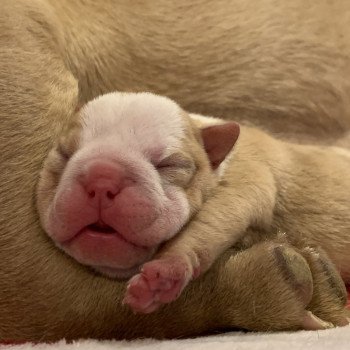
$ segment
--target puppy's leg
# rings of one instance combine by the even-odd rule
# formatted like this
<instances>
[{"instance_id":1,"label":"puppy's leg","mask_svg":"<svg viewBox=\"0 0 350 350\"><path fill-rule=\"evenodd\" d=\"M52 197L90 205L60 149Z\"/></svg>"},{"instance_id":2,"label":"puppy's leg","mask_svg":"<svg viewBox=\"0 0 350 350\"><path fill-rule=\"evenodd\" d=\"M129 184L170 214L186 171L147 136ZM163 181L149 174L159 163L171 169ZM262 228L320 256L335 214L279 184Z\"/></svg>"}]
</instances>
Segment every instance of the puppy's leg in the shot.
<instances>
[{"instance_id":1,"label":"puppy's leg","mask_svg":"<svg viewBox=\"0 0 350 350\"><path fill-rule=\"evenodd\" d=\"M324 273L308 263L308 252L305 259L303 252L287 243L276 240L256 244L246 250L240 251L231 249L223 254L213 266L204 275L190 283L177 300L166 305L156 312L146 315L138 314L137 317L144 332L145 326L153 322L158 326L154 329L162 329L165 337L174 336L177 325L181 325L181 335L194 335L192 327L196 323L198 333L209 332L225 329L241 328L249 330L262 331L293 330L302 329L321 329L333 327L337 318L343 315L343 307L333 308L328 308L328 314L324 312L325 306L328 302L332 305L343 305L337 293L329 294L329 300L325 305L324 293L316 300L317 290L324 288L317 283L324 279ZM146 297L142 294L138 306L142 309L140 305ZM165 317L165 315L175 315L172 317ZM139 302L135 295L135 303Z\"/></svg>"},{"instance_id":2,"label":"puppy's leg","mask_svg":"<svg viewBox=\"0 0 350 350\"><path fill-rule=\"evenodd\" d=\"M299 329L303 327L304 318L308 315L306 308L312 298L313 290L313 282L312 273L305 259L287 244L281 244L277 242L264 242L256 245L239 253L228 260L226 267L231 269L232 281L227 281L227 276L219 277L220 283L230 283L235 285L233 299L225 306L227 318L234 317L235 325L248 330L264 331L294 329ZM320 322L319 328L327 328L331 325Z\"/></svg>"},{"instance_id":3,"label":"puppy's leg","mask_svg":"<svg viewBox=\"0 0 350 350\"><path fill-rule=\"evenodd\" d=\"M213 297L213 305L207 305L209 310L215 308L215 314L220 315L215 326L221 327L238 327L256 331L297 329L319 329L330 328L336 325L344 325L348 323L345 316L344 302L346 298L344 292L344 285L338 274L326 256L308 248L300 250L291 246L287 243L269 241L255 245L230 257L225 264L220 263L220 269L215 265L209 271L217 300ZM163 303L162 296L158 296L159 290L152 290L146 281L141 282L134 279L129 285L126 300L131 307L136 311L147 313L156 309ZM192 288L185 288L184 296L191 299ZM204 279L208 278L206 273ZM203 279L199 278L198 283Z\"/></svg>"},{"instance_id":4,"label":"puppy's leg","mask_svg":"<svg viewBox=\"0 0 350 350\"><path fill-rule=\"evenodd\" d=\"M275 317L281 330L292 325L300 326L306 307L312 298L313 289L312 274L306 260L287 245L273 242L255 244L253 247L234 254L222 265L223 271L217 269L216 263L205 276L213 274L215 268L217 275L212 283L223 289L224 301L222 316L227 314L229 319L224 322L225 326L232 324L249 329L255 329L255 327L271 327L271 319ZM164 302L160 294L161 289L152 289L152 284L146 279L139 279L136 275L130 282L125 300L134 310L146 313L151 312ZM173 287L165 281L163 286L165 290ZM173 268L171 271L174 277L180 268ZM188 294L188 287L183 293ZM160 278L156 274L153 279ZM281 322L281 317L287 320ZM204 280L201 277L198 281Z\"/></svg>"},{"instance_id":5,"label":"puppy's leg","mask_svg":"<svg viewBox=\"0 0 350 350\"><path fill-rule=\"evenodd\" d=\"M236 326L251 330L263 331L270 330L301 329L319 329L330 328L336 325L344 325L349 324L345 317L344 301L346 300L344 292L344 285L338 274L327 257L315 250L306 249L301 251L289 245L276 242L265 242L254 246L240 253L228 260L225 267L231 270L233 281L227 281L227 275L219 276L220 284L230 283L234 284L237 280L232 296L235 300L226 305L226 314L228 318L232 317Z\"/></svg>"}]
</instances>

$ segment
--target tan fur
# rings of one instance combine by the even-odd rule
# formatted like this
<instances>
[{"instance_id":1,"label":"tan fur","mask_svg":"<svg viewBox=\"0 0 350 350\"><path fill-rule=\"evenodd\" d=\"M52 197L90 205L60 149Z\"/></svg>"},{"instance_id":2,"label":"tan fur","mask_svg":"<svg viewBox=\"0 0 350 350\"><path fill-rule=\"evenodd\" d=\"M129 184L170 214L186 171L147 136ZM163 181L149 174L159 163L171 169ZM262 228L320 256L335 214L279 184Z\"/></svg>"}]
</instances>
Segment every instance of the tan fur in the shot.
<instances>
[{"instance_id":1,"label":"tan fur","mask_svg":"<svg viewBox=\"0 0 350 350\"><path fill-rule=\"evenodd\" d=\"M39 168L49 148L64 124L71 118L78 102L111 90L149 90L173 97L189 110L249 121L294 138L325 142L345 141L349 126L349 7L348 1L306 3L300 0L286 3L265 0L259 3L243 1L147 2L126 2L82 0L78 1L1 1L0 26L0 139L1 157L0 180L0 339L27 340L51 340L61 338L97 337L174 336L194 334L221 326L226 327L237 325L234 283L242 265L222 262L202 279L191 286L185 297L154 316L142 317L134 316L118 305L124 285L92 274L56 249L40 229L34 207L33 194ZM289 292L281 293L280 312L274 311L278 323L285 312ZM274 290L260 295L268 300L277 295ZM247 253L246 258L254 263L254 256ZM255 320L254 327L258 329L260 322Z\"/></svg>"},{"instance_id":2,"label":"tan fur","mask_svg":"<svg viewBox=\"0 0 350 350\"><path fill-rule=\"evenodd\" d=\"M186 251L193 261L200 264L205 270L217 253L241 239L243 246L251 245L257 239L261 239L260 233L251 235L244 233L246 227L257 227L271 237L279 232L285 232L292 242L302 239L309 244L316 244L326 250L346 281L349 281L349 269L350 263L348 253L350 241L349 232L349 200L348 195L350 183L347 175L350 164L349 151L330 147L303 146L279 141L256 129L242 128L242 134L218 186L212 198L206 202L201 210L187 228L158 255L159 258Z\"/></svg>"}]
</instances>

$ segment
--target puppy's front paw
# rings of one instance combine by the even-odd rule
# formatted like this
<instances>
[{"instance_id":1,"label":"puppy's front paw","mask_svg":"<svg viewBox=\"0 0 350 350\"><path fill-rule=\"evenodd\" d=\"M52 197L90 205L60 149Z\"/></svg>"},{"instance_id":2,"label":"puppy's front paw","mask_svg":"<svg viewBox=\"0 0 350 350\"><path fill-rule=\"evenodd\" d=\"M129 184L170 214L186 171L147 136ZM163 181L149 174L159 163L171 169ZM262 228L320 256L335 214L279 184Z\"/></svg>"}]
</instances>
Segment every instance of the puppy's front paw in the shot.
<instances>
[{"instance_id":1,"label":"puppy's front paw","mask_svg":"<svg viewBox=\"0 0 350 350\"><path fill-rule=\"evenodd\" d=\"M176 300L193 276L193 269L189 261L184 257L174 257L154 260L145 264L142 269L140 274L136 275L129 281L125 297L123 302L131 307L135 312L150 313L159 308L162 304L169 303Z\"/></svg>"}]
</instances>

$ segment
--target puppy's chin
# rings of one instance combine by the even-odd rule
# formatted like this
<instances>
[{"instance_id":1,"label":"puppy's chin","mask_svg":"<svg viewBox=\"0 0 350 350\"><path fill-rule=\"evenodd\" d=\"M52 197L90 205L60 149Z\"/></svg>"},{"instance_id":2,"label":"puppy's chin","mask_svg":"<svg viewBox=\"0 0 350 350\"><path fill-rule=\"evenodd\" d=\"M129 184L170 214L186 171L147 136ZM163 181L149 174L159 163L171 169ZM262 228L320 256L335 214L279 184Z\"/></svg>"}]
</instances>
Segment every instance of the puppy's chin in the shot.
<instances>
[{"instance_id":1,"label":"puppy's chin","mask_svg":"<svg viewBox=\"0 0 350 350\"><path fill-rule=\"evenodd\" d=\"M106 260L104 263L100 263L95 260L94 262L83 261L78 257L74 256L73 252L68 252L62 245L56 244L57 247L62 250L67 254L71 256L77 263L84 265L91 269L97 273L102 275L111 279L121 280L125 280L130 278L136 274L140 272L143 264L151 260L158 250L158 247L153 248L148 255L135 260L134 261L134 265L130 266L131 265L125 263L125 267L123 267L123 263L116 264L116 262L112 262L108 267L108 262L106 265Z\"/></svg>"},{"instance_id":2,"label":"puppy's chin","mask_svg":"<svg viewBox=\"0 0 350 350\"><path fill-rule=\"evenodd\" d=\"M135 247L122 241L114 246L107 243L117 243L119 242L101 241L91 242L96 245L90 244L84 245L84 240L82 240L76 239L72 239L69 243L61 244L56 242L56 246L61 249L79 263L80 263L91 268L95 271L109 278L122 280L130 278L138 272L143 264L151 259L157 251L159 246L158 245L146 249Z\"/></svg>"}]
</instances>

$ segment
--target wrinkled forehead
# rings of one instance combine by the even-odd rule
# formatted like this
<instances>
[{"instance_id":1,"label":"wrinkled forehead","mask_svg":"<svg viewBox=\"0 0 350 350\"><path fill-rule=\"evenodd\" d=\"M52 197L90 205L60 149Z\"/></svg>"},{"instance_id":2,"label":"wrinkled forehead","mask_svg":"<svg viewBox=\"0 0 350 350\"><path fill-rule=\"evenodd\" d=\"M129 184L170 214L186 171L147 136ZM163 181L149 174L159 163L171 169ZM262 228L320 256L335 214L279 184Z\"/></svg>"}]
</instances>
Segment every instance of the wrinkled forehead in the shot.
<instances>
[{"instance_id":1,"label":"wrinkled forehead","mask_svg":"<svg viewBox=\"0 0 350 350\"><path fill-rule=\"evenodd\" d=\"M99 97L89 103L82 109L81 114L82 130L81 141L82 145L96 142L111 143L143 152L156 148L160 151L171 148L175 148L179 147L184 134L184 121L181 109L177 104L168 98L155 95L148 93L111 93Z\"/></svg>"}]
</instances>

